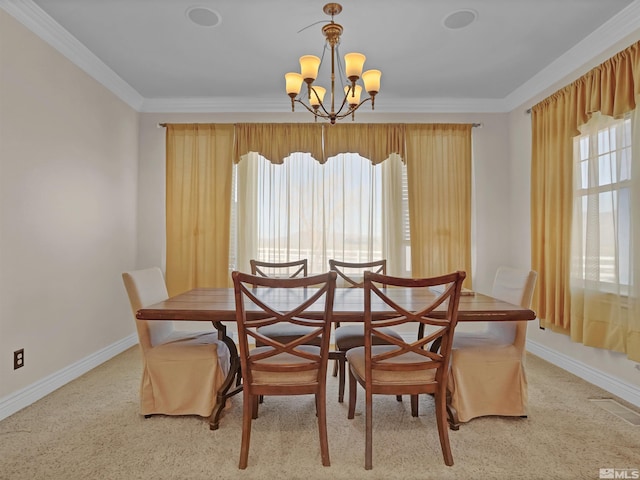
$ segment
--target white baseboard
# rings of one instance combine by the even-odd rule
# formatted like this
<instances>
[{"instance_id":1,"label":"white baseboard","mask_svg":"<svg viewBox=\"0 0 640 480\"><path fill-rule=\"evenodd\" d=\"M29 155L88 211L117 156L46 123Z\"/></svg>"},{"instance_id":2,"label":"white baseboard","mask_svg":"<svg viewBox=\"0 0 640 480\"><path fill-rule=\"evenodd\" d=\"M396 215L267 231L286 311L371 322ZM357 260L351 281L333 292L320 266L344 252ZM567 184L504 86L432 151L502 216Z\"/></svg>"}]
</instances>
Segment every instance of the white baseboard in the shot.
<instances>
[{"instance_id":1,"label":"white baseboard","mask_svg":"<svg viewBox=\"0 0 640 480\"><path fill-rule=\"evenodd\" d=\"M640 388L598 370L575 359L534 341L527 340L526 345L526 349L533 354L597 386L640 408Z\"/></svg>"},{"instance_id":2,"label":"white baseboard","mask_svg":"<svg viewBox=\"0 0 640 480\"><path fill-rule=\"evenodd\" d=\"M0 420L5 418L28 406L66 384L110 359L138 343L138 339L137 334L133 334L84 358L67 367L44 378L28 386L5 397L0 399Z\"/></svg>"}]
</instances>

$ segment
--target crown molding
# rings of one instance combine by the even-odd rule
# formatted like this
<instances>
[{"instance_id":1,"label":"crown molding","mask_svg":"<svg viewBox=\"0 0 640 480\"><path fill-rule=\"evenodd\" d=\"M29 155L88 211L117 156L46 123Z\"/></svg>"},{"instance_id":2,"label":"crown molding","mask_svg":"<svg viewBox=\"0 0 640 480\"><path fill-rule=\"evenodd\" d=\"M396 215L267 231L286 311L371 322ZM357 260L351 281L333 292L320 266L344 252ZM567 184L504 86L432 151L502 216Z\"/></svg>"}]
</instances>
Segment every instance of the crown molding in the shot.
<instances>
[{"instance_id":1,"label":"crown molding","mask_svg":"<svg viewBox=\"0 0 640 480\"><path fill-rule=\"evenodd\" d=\"M290 101L284 94L275 98L254 99L245 97L161 98L154 98L144 99L140 111L146 113L235 113L239 112L250 113L284 113L291 112ZM506 111L504 101L500 99L448 98L400 99L386 98L377 104L374 112L379 113L497 113ZM303 106L297 106L296 111L305 111ZM362 111L369 111L366 105L361 108Z\"/></svg>"},{"instance_id":2,"label":"crown molding","mask_svg":"<svg viewBox=\"0 0 640 480\"><path fill-rule=\"evenodd\" d=\"M17 20L47 43L57 50L72 62L113 93L132 108L139 112L144 99L141 95L96 56L92 52L61 26L31 0L0 0L0 6Z\"/></svg>"},{"instance_id":3,"label":"crown molding","mask_svg":"<svg viewBox=\"0 0 640 480\"><path fill-rule=\"evenodd\" d=\"M640 24L640 0L636 0L614 16L576 45L507 96L504 100L506 111L512 111L533 98L557 82L576 71L621 40L637 31Z\"/></svg>"},{"instance_id":4,"label":"crown molding","mask_svg":"<svg viewBox=\"0 0 640 480\"><path fill-rule=\"evenodd\" d=\"M19 21L134 109L139 112L172 113L233 113L237 112L258 113L290 112L290 104L284 97L259 99L235 97L144 98L133 88L41 9L31 0L0 0L0 6ZM619 41L638 30L640 23L640 0L635 1L506 97L501 99L430 98L416 99L399 99L387 98L376 106L376 112L391 113L503 113L512 111L527 102L563 78L579 69Z\"/></svg>"}]
</instances>

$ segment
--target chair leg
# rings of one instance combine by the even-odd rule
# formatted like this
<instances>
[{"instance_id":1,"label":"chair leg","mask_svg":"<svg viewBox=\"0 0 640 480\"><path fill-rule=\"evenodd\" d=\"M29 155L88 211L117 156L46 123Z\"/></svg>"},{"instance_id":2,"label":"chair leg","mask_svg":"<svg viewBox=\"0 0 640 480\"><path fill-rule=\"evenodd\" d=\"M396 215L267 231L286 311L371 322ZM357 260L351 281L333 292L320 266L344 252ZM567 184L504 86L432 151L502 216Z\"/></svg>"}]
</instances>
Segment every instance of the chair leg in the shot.
<instances>
[{"instance_id":1,"label":"chair leg","mask_svg":"<svg viewBox=\"0 0 640 480\"><path fill-rule=\"evenodd\" d=\"M337 358L334 362L334 364L332 376L335 377L338 375L339 362Z\"/></svg>"},{"instance_id":2,"label":"chair leg","mask_svg":"<svg viewBox=\"0 0 640 480\"><path fill-rule=\"evenodd\" d=\"M448 436L448 429L446 405L446 395L442 393L436 393L434 397L436 412L436 418L439 437L445 463L448 467L454 464Z\"/></svg>"},{"instance_id":3,"label":"chair leg","mask_svg":"<svg viewBox=\"0 0 640 480\"><path fill-rule=\"evenodd\" d=\"M259 397L261 396L252 396L251 400L252 412L252 419L257 419L258 417L258 413Z\"/></svg>"},{"instance_id":4,"label":"chair leg","mask_svg":"<svg viewBox=\"0 0 640 480\"><path fill-rule=\"evenodd\" d=\"M410 396L411 402L411 412L413 417L418 417L418 395L412 395Z\"/></svg>"},{"instance_id":5,"label":"chair leg","mask_svg":"<svg viewBox=\"0 0 640 480\"><path fill-rule=\"evenodd\" d=\"M247 469L248 458L251 430L251 425L253 413L254 397L246 393L243 396L243 411L242 430L241 449L240 454L239 469Z\"/></svg>"},{"instance_id":6,"label":"chair leg","mask_svg":"<svg viewBox=\"0 0 640 480\"><path fill-rule=\"evenodd\" d=\"M349 398L348 415L348 419L353 419L355 415L356 393L357 386L357 382L355 377L349 369Z\"/></svg>"},{"instance_id":7,"label":"chair leg","mask_svg":"<svg viewBox=\"0 0 640 480\"><path fill-rule=\"evenodd\" d=\"M328 438L326 416L326 389L321 389L323 390L316 395L316 407L318 423L322 463L323 466L330 466L330 459L328 443Z\"/></svg>"},{"instance_id":8,"label":"chair leg","mask_svg":"<svg viewBox=\"0 0 640 480\"><path fill-rule=\"evenodd\" d=\"M336 360L336 365L338 365L339 371L339 375L338 379L339 383L338 400L339 403L343 403L344 399L345 381L346 357L342 356Z\"/></svg>"},{"instance_id":9,"label":"chair leg","mask_svg":"<svg viewBox=\"0 0 640 480\"><path fill-rule=\"evenodd\" d=\"M366 418L365 423L366 437L365 444L365 470L372 470L372 392L366 392L366 398L365 415Z\"/></svg>"}]
</instances>

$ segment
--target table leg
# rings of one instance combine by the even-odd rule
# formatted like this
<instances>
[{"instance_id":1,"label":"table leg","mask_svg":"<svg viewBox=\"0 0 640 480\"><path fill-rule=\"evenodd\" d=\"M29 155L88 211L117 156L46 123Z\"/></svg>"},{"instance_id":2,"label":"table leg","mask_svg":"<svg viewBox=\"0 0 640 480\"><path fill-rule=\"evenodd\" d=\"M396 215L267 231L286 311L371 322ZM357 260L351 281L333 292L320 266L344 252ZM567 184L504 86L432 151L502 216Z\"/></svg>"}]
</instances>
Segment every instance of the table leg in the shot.
<instances>
[{"instance_id":1,"label":"table leg","mask_svg":"<svg viewBox=\"0 0 640 480\"><path fill-rule=\"evenodd\" d=\"M457 413L456 409L452 406L451 401L451 394L447 389L447 399L446 403L447 415L447 419L451 430L455 431L459 430L460 424Z\"/></svg>"},{"instance_id":2,"label":"table leg","mask_svg":"<svg viewBox=\"0 0 640 480\"><path fill-rule=\"evenodd\" d=\"M229 371L225 380L218 390L216 407L209 418L210 430L217 430L219 427L219 419L226 404L226 400L231 397L242 391L242 376L240 360L235 342L227 334L225 325L220 322L212 322L218 333L219 340L223 341L228 347L230 354L230 366ZM231 388L235 384L235 386Z\"/></svg>"}]
</instances>

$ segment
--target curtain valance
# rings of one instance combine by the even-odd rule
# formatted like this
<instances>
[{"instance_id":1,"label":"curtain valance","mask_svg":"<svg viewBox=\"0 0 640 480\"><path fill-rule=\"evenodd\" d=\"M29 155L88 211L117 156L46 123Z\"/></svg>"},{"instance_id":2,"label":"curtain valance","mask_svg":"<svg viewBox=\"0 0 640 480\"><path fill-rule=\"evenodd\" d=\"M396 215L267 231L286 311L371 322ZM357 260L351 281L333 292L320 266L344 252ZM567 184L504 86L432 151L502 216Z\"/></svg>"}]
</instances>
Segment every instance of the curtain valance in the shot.
<instances>
[{"instance_id":1,"label":"curtain valance","mask_svg":"<svg viewBox=\"0 0 640 480\"><path fill-rule=\"evenodd\" d=\"M257 152L274 163L282 163L284 158L295 152L308 153L320 163L324 163L329 158L342 153L357 153L377 164L388 158L392 154L397 154L404 159L404 124L344 124L336 125L299 123L295 124L268 124L236 124L236 153L235 162L239 161L240 157L250 152Z\"/></svg>"},{"instance_id":2,"label":"curtain valance","mask_svg":"<svg viewBox=\"0 0 640 480\"><path fill-rule=\"evenodd\" d=\"M380 163L393 154L397 154L405 160L405 126L401 124L341 124L337 125L324 125L324 146L325 160L341 153L357 153L370 160L374 164Z\"/></svg>"},{"instance_id":3,"label":"curtain valance","mask_svg":"<svg viewBox=\"0 0 640 480\"><path fill-rule=\"evenodd\" d=\"M279 123L260 123L258 124L236 124L235 129L235 150L234 163L238 162L241 156L251 152L257 152L274 163L280 163L293 152L309 153L312 157L321 162L325 161L323 150L322 129L323 125L302 123L291 124Z\"/></svg>"},{"instance_id":4,"label":"curtain valance","mask_svg":"<svg viewBox=\"0 0 640 480\"><path fill-rule=\"evenodd\" d=\"M472 124L342 124L336 125L309 123L261 123L251 124L166 124L177 132L182 128L195 129L213 129L216 125L234 128L234 139L233 162L238 163L242 156L254 151L273 163L280 164L293 153L300 152L309 154L320 163L325 163L327 159L342 153L356 153L368 159L375 165L381 163L392 155L398 155L405 163L406 153L407 132L417 129L443 129L448 131L458 128L466 131L471 129Z\"/></svg>"},{"instance_id":5,"label":"curtain valance","mask_svg":"<svg viewBox=\"0 0 640 480\"><path fill-rule=\"evenodd\" d=\"M577 135L579 126L585 124L594 112L618 118L636 107L636 95L640 94L640 40L591 70L581 77L531 108L534 114L560 101L567 102L569 108L573 109L574 118L571 127L576 130L571 135Z\"/></svg>"}]
</instances>

